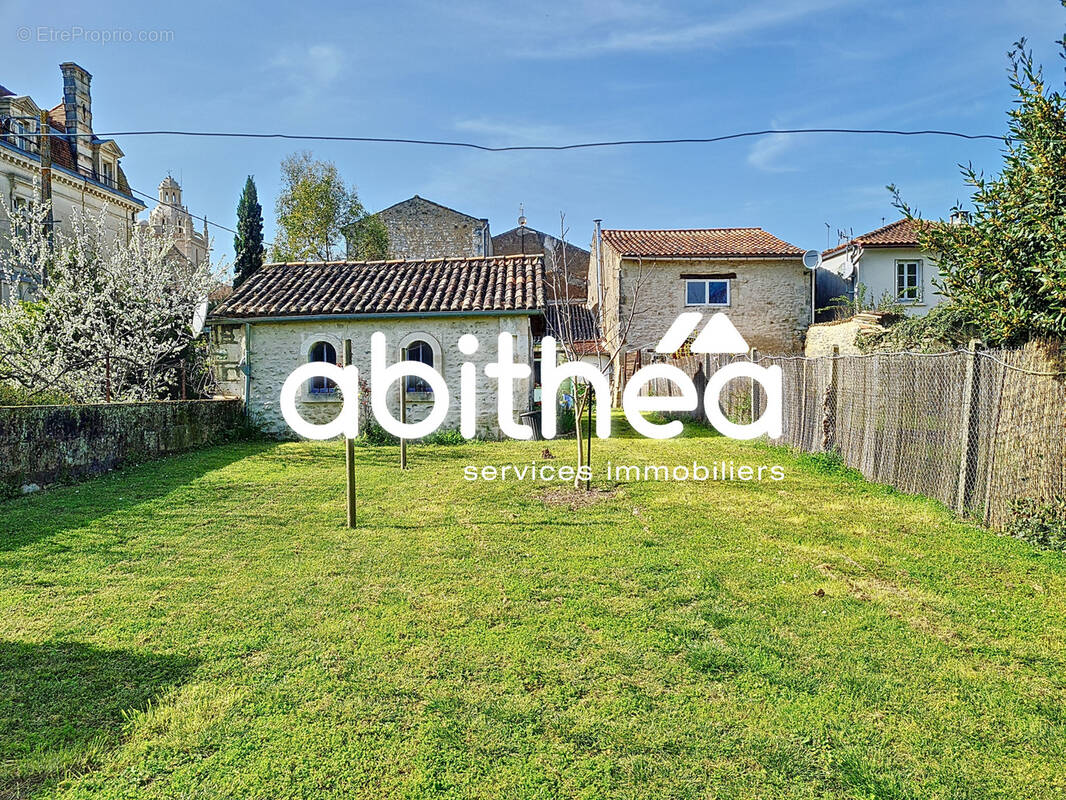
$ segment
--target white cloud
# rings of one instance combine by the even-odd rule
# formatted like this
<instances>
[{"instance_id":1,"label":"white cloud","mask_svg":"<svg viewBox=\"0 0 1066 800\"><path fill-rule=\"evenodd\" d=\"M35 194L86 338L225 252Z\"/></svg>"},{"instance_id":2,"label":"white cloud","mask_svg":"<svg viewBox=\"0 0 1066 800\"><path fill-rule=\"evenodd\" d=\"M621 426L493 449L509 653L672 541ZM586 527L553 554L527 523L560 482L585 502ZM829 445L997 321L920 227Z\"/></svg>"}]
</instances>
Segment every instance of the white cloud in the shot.
<instances>
[{"instance_id":1,"label":"white cloud","mask_svg":"<svg viewBox=\"0 0 1066 800\"><path fill-rule=\"evenodd\" d=\"M346 64L344 52L336 46L328 43L315 43L317 44L294 46L284 49L272 60L271 66L286 73L287 81L295 85L320 87L332 83L343 71Z\"/></svg>"},{"instance_id":2,"label":"white cloud","mask_svg":"<svg viewBox=\"0 0 1066 800\"><path fill-rule=\"evenodd\" d=\"M786 155L793 147L795 136L778 133L764 136L757 139L750 149L746 161L752 166L765 172L788 172L797 170L795 166L781 162L782 157Z\"/></svg>"},{"instance_id":3,"label":"white cloud","mask_svg":"<svg viewBox=\"0 0 1066 800\"><path fill-rule=\"evenodd\" d=\"M772 2L750 3L733 13L703 14L700 18L684 17L658 10L637 15L617 10L609 24L594 16L573 27L583 31L579 38L559 35L571 26L560 25L561 19L549 20L554 24L542 31L538 46L524 49L521 55L540 58L573 58L615 53L673 51L726 44L737 38L793 24L804 18L848 4L853 0L776 0Z\"/></svg>"}]
</instances>

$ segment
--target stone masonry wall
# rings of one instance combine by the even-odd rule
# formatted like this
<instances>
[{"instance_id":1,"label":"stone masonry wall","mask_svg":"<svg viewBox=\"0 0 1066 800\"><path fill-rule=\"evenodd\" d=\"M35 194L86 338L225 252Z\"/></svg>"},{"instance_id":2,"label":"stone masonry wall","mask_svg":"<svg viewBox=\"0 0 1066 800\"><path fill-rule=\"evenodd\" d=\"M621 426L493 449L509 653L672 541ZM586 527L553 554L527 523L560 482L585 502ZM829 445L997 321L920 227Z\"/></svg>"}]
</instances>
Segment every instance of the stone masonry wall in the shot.
<instances>
[{"instance_id":1,"label":"stone masonry wall","mask_svg":"<svg viewBox=\"0 0 1066 800\"><path fill-rule=\"evenodd\" d=\"M807 332L804 354L808 359L832 355L834 346L838 348L838 355L857 355L861 353L856 341L860 333L884 330L881 321L885 314L866 310L848 319L812 325Z\"/></svg>"},{"instance_id":2,"label":"stone masonry wall","mask_svg":"<svg viewBox=\"0 0 1066 800\"><path fill-rule=\"evenodd\" d=\"M708 316L722 310L750 345L765 354L802 353L805 332L810 322L810 273L798 260L714 260L644 261L641 265L634 259L620 259L605 247L605 304L609 341L619 336L631 309L635 309L626 340L627 349L654 347L678 315L685 311L702 311ZM736 274L730 281L730 305L726 307L689 307L685 305L685 275L712 275ZM618 304L619 278L622 303Z\"/></svg>"},{"instance_id":3,"label":"stone masonry wall","mask_svg":"<svg viewBox=\"0 0 1066 800\"><path fill-rule=\"evenodd\" d=\"M859 323L853 319L847 320L813 325L808 329L804 355L809 358L817 358L832 355L834 346L839 348L839 355L852 355L860 353L855 343L860 327Z\"/></svg>"},{"instance_id":4,"label":"stone masonry wall","mask_svg":"<svg viewBox=\"0 0 1066 800\"><path fill-rule=\"evenodd\" d=\"M70 406L30 406L0 407L0 492L38 487L52 483L98 474L117 467L203 446L243 424L243 405L240 400L203 400L197 401L122 403Z\"/></svg>"},{"instance_id":5,"label":"stone masonry wall","mask_svg":"<svg viewBox=\"0 0 1066 800\"><path fill-rule=\"evenodd\" d=\"M477 219L416 196L377 213L388 230L389 239L388 258L393 259L411 259L484 256L492 254L487 220Z\"/></svg>"},{"instance_id":6,"label":"stone masonry wall","mask_svg":"<svg viewBox=\"0 0 1066 800\"><path fill-rule=\"evenodd\" d=\"M251 387L248 404L252 420L269 434L287 438L294 436L280 412L280 392L285 379L298 366L307 362L312 348L319 341L333 345L339 361L343 359L344 339L351 339L354 365L359 369L360 382L370 382L370 337L377 330L387 335L387 365L402 360L402 349L413 340L428 341L434 352L434 368L444 376L451 395L450 410L440 430L459 428L459 387L460 365L467 360L477 367L477 435L490 439L498 436L496 380L484 376L484 365L496 360L498 335L502 332L515 334L515 361L532 364L532 346L529 317L521 316L410 317L395 319L334 320L256 323L251 326ZM246 358L244 327L228 326L213 339L223 377L222 390L243 397L244 377L237 366ZM305 385L298 396L298 407L306 421L321 424L336 418L344 399L338 395L313 395ZM431 409L431 397L409 394L407 419L412 422L424 419ZM515 381L515 414L527 411L530 401L529 381ZM458 338L466 332L476 336L481 346L472 357L459 353ZM396 383L389 390L388 404L395 418L399 417L399 391Z\"/></svg>"}]
</instances>

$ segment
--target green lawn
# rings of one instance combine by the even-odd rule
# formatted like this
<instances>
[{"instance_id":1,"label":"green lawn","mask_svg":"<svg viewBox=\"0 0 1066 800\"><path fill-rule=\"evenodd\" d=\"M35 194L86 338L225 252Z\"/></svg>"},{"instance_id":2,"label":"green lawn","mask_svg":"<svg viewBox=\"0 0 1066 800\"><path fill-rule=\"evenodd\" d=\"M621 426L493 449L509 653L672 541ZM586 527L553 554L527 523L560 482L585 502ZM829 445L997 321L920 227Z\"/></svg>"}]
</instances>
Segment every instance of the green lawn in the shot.
<instances>
[{"instance_id":1,"label":"green lawn","mask_svg":"<svg viewBox=\"0 0 1066 800\"><path fill-rule=\"evenodd\" d=\"M409 472L397 471L395 448L358 448L361 528L343 527L343 448L337 444L236 444L190 454L0 505L0 797L182 798L534 798L1044 798L1066 794L1066 559L952 520L935 503L898 494L766 446L698 435L665 443L621 438L597 446L597 456L617 462L782 464L787 478L779 482L604 484L587 504L554 486L464 481L462 466L539 461L543 442L412 447ZM571 457L572 442L555 442L556 464Z\"/></svg>"}]
</instances>

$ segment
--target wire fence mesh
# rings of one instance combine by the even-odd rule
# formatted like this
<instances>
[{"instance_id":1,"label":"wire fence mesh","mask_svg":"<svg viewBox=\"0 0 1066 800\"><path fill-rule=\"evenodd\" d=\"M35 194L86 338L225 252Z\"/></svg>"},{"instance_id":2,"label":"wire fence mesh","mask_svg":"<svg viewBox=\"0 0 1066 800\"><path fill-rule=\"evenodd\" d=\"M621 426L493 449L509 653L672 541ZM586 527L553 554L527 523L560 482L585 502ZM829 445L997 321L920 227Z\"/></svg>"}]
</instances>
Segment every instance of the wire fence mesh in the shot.
<instances>
[{"instance_id":1,"label":"wire fence mesh","mask_svg":"<svg viewBox=\"0 0 1066 800\"><path fill-rule=\"evenodd\" d=\"M934 498L963 515L997 529L1010 522L1012 502L1026 497L1045 502L1066 494L1066 350L1062 343L1039 342L1017 350L963 350L944 353L886 353L818 358L758 356L692 355L676 358L645 352L636 359L637 363L669 362L691 376L699 389L716 370L739 359L781 367L784 392L781 444L807 453L832 452L872 481ZM735 422L747 422L761 415L767 405L757 382L742 377L726 384L718 400L723 414ZM648 394L677 395L675 383L660 379L648 385ZM696 411L678 416L703 417L702 402Z\"/></svg>"}]
</instances>

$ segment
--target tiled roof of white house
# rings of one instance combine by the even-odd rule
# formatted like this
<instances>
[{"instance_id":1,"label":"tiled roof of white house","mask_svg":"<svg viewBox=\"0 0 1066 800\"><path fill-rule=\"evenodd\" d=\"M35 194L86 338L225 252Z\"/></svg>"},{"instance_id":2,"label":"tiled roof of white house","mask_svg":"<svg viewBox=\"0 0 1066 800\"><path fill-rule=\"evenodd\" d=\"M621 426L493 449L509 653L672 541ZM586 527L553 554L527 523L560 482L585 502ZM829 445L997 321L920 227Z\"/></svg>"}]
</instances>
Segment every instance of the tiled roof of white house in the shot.
<instances>
[{"instance_id":1,"label":"tiled roof of white house","mask_svg":"<svg viewBox=\"0 0 1066 800\"><path fill-rule=\"evenodd\" d=\"M919 247L918 234L918 221L904 218L867 233L859 235L824 252L823 256L831 256L844 250L848 245L853 243L861 245L865 248L892 247Z\"/></svg>"}]
</instances>

